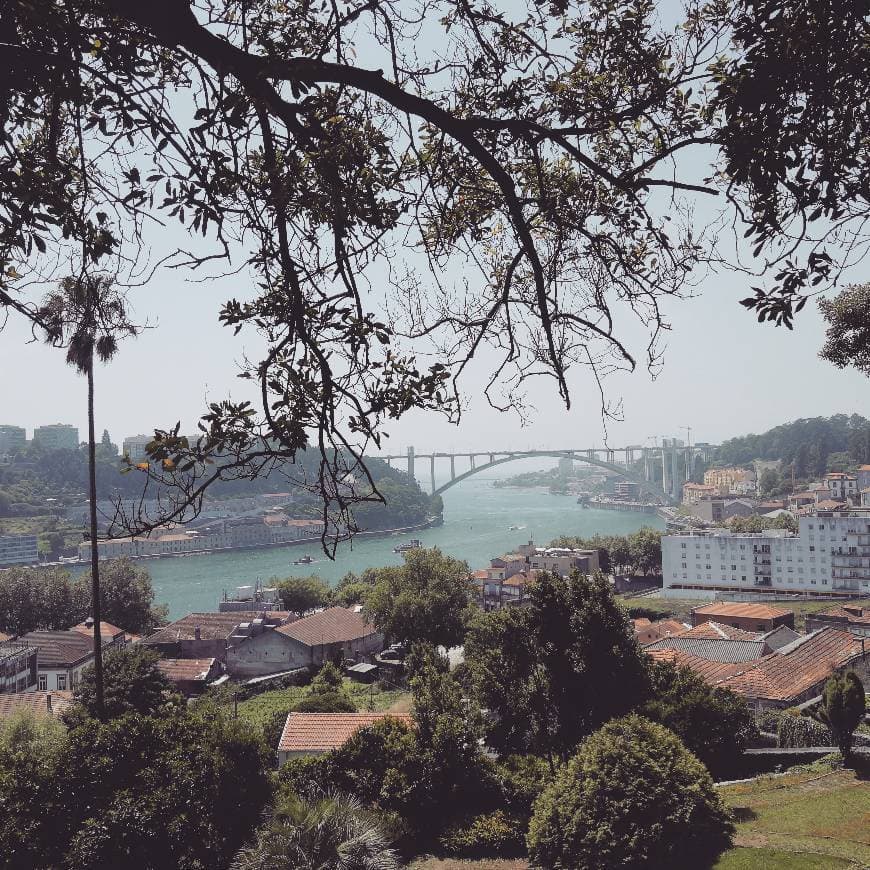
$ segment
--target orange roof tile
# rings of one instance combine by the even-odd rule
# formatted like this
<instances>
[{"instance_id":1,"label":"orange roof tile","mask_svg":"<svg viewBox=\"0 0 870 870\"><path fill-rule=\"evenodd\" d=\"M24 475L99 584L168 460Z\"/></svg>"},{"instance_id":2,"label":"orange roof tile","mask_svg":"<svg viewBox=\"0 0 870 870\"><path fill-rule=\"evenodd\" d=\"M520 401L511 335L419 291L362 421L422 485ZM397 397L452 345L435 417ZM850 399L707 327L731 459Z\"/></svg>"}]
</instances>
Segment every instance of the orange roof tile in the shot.
<instances>
[{"instance_id":1,"label":"orange roof tile","mask_svg":"<svg viewBox=\"0 0 870 870\"><path fill-rule=\"evenodd\" d=\"M850 605L845 606L835 607L812 615L811 618L827 617L832 618L849 623L860 624L870 624L870 608L861 608Z\"/></svg>"},{"instance_id":2,"label":"orange roof tile","mask_svg":"<svg viewBox=\"0 0 870 870\"><path fill-rule=\"evenodd\" d=\"M759 619L770 619L787 615L794 612L764 604L739 602L715 602L710 604L693 608L692 613L711 616L716 615L727 617L743 617Z\"/></svg>"},{"instance_id":3,"label":"orange roof tile","mask_svg":"<svg viewBox=\"0 0 870 870\"><path fill-rule=\"evenodd\" d=\"M788 702L825 681L835 670L843 667L862 653L861 641L848 632L832 628L825 628L797 640L722 681L721 685L747 697Z\"/></svg>"},{"instance_id":4,"label":"orange roof tile","mask_svg":"<svg viewBox=\"0 0 870 870\"><path fill-rule=\"evenodd\" d=\"M336 606L303 618L287 625L280 626L275 630L308 646L315 646L323 644L342 643L366 637L377 633L376 627L367 622L362 615L346 608Z\"/></svg>"},{"instance_id":5,"label":"orange roof tile","mask_svg":"<svg viewBox=\"0 0 870 870\"><path fill-rule=\"evenodd\" d=\"M227 639L238 624L251 621L264 616L264 611L233 611L224 613L204 612L191 613L173 622L149 636L145 642L149 644L158 643L170 643L180 640L194 640L196 628L200 628L200 640ZM296 618L288 611L265 611L266 620L273 619L283 623Z\"/></svg>"},{"instance_id":6,"label":"orange roof tile","mask_svg":"<svg viewBox=\"0 0 870 870\"><path fill-rule=\"evenodd\" d=\"M101 620L100 627L100 634L102 638L108 637L112 638L120 634L124 634L125 630ZM84 621L72 627L72 630L88 636L92 636L94 627L87 625Z\"/></svg>"},{"instance_id":7,"label":"orange roof tile","mask_svg":"<svg viewBox=\"0 0 870 870\"><path fill-rule=\"evenodd\" d=\"M384 713L308 713L290 712L288 716L279 743L278 750L288 752L326 752L341 747L358 729L370 726L388 716L394 718L408 726L412 727L412 718L407 715L392 715Z\"/></svg>"},{"instance_id":8,"label":"orange roof tile","mask_svg":"<svg viewBox=\"0 0 870 870\"><path fill-rule=\"evenodd\" d=\"M722 680L745 668L745 664L737 663L719 662L701 658L683 650L671 649L659 649L655 650L647 650L647 654L656 661L665 661L673 663L676 667L688 667L711 685L716 685Z\"/></svg>"},{"instance_id":9,"label":"orange roof tile","mask_svg":"<svg viewBox=\"0 0 870 870\"><path fill-rule=\"evenodd\" d=\"M189 659L178 659L171 658L158 660L157 665L160 672L173 682L193 682L200 681L204 683L215 663L215 658Z\"/></svg>"},{"instance_id":10,"label":"orange roof tile","mask_svg":"<svg viewBox=\"0 0 870 870\"><path fill-rule=\"evenodd\" d=\"M684 631L677 636L681 637L738 640L757 640L762 636L762 632L752 632L711 621L707 621Z\"/></svg>"},{"instance_id":11,"label":"orange roof tile","mask_svg":"<svg viewBox=\"0 0 870 870\"><path fill-rule=\"evenodd\" d=\"M49 713L48 702L48 696L51 696L51 713L56 716L60 714L70 707L73 702L72 691L53 691L51 692L30 692L14 694L0 694L0 719L8 718L18 711L24 709L37 714Z\"/></svg>"}]
</instances>

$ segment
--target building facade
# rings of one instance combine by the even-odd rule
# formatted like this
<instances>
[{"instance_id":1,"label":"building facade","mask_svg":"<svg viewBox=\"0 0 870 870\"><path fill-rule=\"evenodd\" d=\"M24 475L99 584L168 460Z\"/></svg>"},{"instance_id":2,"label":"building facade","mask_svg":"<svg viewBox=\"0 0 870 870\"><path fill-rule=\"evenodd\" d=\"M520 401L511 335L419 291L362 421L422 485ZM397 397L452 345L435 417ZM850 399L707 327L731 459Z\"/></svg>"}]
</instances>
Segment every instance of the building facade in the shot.
<instances>
[{"instance_id":1,"label":"building facade","mask_svg":"<svg viewBox=\"0 0 870 870\"><path fill-rule=\"evenodd\" d=\"M662 540L663 575L665 588L722 591L778 591L870 595L870 511L845 510L816 513L800 517L798 534L779 529L753 533L734 533L724 529L681 532L664 536Z\"/></svg>"},{"instance_id":2,"label":"building facade","mask_svg":"<svg viewBox=\"0 0 870 870\"><path fill-rule=\"evenodd\" d=\"M0 536L0 567L6 567L16 565L28 565L38 563L38 544L36 535L19 535L17 536Z\"/></svg>"},{"instance_id":3,"label":"building facade","mask_svg":"<svg viewBox=\"0 0 870 870\"><path fill-rule=\"evenodd\" d=\"M22 427L11 425L0 425L0 455L4 455L13 453L25 447L27 442L26 435L26 430Z\"/></svg>"},{"instance_id":4,"label":"building facade","mask_svg":"<svg viewBox=\"0 0 870 870\"><path fill-rule=\"evenodd\" d=\"M751 494L755 492L756 484L756 476L754 470L730 467L728 468L716 468L708 469L704 474L704 484L716 487L719 495L738 494Z\"/></svg>"},{"instance_id":5,"label":"building facade","mask_svg":"<svg viewBox=\"0 0 870 870\"><path fill-rule=\"evenodd\" d=\"M33 435L33 442L46 450L77 450L79 446L79 436L78 429L72 425L58 423L35 427Z\"/></svg>"},{"instance_id":6,"label":"building facade","mask_svg":"<svg viewBox=\"0 0 870 870\"><path fill-rule=\"evenodd\" d=\"M29 692L35 690L37 686L38 664L38 649L30 643L15 641L7 641L0 644L0 694L7 693Z\"/></svg>"}]
</instances>

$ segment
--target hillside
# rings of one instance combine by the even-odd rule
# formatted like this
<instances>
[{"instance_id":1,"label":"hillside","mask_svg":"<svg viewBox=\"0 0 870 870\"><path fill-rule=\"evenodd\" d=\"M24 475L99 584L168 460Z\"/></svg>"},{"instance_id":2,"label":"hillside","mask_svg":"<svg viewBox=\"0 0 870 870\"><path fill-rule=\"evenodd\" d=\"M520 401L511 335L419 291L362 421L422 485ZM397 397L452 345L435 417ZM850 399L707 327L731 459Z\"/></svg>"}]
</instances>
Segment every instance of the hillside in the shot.
<instances>
[{"instance_id":1,"label":"hillside","mask_svg":"<svg viewBox=\"0 0 870 870\"><path fill-rule=\"evenodd\" d=\"M794 463L796 478L825 474L831 464L857 464L870 463L870 421L859 415L839 414L829 418L821 417L801 419L775 427L761 434L751 434L726 440L718 449L714 461L723 464L744 464L756 459L781 461L785 466Z\"/></svg>"}]
</instances>

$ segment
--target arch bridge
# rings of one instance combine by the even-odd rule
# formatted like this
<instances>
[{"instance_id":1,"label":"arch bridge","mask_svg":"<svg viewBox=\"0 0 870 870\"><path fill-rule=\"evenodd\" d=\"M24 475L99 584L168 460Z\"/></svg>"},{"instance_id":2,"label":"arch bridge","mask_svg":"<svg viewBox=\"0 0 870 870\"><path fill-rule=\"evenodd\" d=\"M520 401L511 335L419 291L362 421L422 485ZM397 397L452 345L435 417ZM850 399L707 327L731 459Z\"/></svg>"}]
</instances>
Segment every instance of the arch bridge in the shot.
<instances>
[{"instance_id":1,"label":"arch bridge","mask_svg":"<svg viewBox=\"0 0 870 870\"><path fill-rule=\"evenodd\" d=\"M440 495L453 486L474 475L506 463L524 459L545 457L574 462L581 462L608 470L639 484L642 491L671 503L677 503L681 496L682 484L693 476L695 463L699 458L706 462L712 457L714 446L708 444L688 445L667 443L660 447L588 448L579 449L476 452L418 452L410 446L406 454L393 454L379 457L391 465L396 462L407 465L408 476L415 477L417 461L430 460L431 495ZM450 462L450 480L440 486L436 485L436 462ZM465 470L457 472L457 459L467 459L469 467ZM655 473L660 466L662 473L660 484ZM634 469L640 459L642 464L640 473Z\"/></svg>"}]
</instances>

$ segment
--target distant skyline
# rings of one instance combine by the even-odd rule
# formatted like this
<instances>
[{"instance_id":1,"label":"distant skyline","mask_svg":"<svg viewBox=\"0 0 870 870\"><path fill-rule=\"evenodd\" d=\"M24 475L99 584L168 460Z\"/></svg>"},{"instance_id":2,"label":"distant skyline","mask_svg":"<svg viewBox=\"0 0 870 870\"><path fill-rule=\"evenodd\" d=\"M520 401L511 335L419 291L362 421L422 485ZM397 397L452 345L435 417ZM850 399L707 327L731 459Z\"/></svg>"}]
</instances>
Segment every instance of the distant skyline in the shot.
<instances>
[{"instance_id":1,"label":"distant skyline","mask_svg":"<svg viewBox=\"0 0 870 870\"><path fill-rule=\"evenodd\" d=\"M746 293L744 276L715 275L689 300L670 300L668 314L673 325L661 371L654 382L645 370L613 376L604 383L610 401L622 399L624 423L608 422L609 444L650 443L650 437L686 437L685 425L692 426L692 441L720 442L728 437L762 431L795 418L866 412L867 379L855 371L840 371L817 357L825 330L816 306L811 305L798 317L794 332L759 324L737 304ZM251 384L235 378L244 354L256 357L257 341L239 341L217 323L217 311L225 296L238 295L238 289L216 281L211 289L184 282L177 273L162 273L145 289L132 291L133 307L154 326L124 346L114 363L97 371L96 417L99 433L106 428L119 445L123 438L181 422L183 431L193 431L207 400L251 397ZM464 386L469 406L459 427L451 426L436 415L415 411L388 426L387 450L401 452L411 443L419 449L510 449L605 445L597 389L590 378L573 377L573 408L566 414L549 382L540 382L539 393L528 398L538 409L524 428L515 414L492 411L480 396L483 380L474 370ZM85 381L64 364L63 353L31 341L22 322L11 319L0 336L0 365L6 374L0 393L0 423L26 426L29 436L35 426L58 422L75 424L85 434ZM849 279L861 281L863 270L852 269Z\"/></svg>"}]
</instances>

